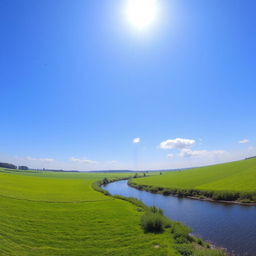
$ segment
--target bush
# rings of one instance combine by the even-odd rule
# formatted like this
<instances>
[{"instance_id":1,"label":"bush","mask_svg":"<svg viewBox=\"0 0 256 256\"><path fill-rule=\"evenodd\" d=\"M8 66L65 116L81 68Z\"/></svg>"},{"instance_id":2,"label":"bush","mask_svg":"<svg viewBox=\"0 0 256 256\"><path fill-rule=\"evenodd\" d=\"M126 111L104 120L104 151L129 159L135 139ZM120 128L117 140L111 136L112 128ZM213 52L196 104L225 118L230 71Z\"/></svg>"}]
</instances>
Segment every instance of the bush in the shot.
<instances>
[{"instance_id":1,"label":"bush","mask_svg":"<svg viewBox=\"0 0 256 256\"><path fill-rule=\"evenodd\" d=\"M152 193L157 193L158 192L158 188L156 187L152 187L148 190Z\"/></svg>"},{"instance_id":2,"label":"bush","mask_svg":"<svg viewBox=\"0 0 256 256\"><path fill-rule=\"evenodd\" d=\"M144 232L159 233L163 232L164 230L164 223L165 225L164 217L159 213L154 213L150 211L146 213L141 217L141 224L144 230Z\"/></svg>"},{"instance_id":3,"label":"bush","mask_svg":"<svg viewBox=\"0 0 256 256\"><path fill-rule=\"evenodd\" d=\"M149 210L150 212L158 214L163 215L163 213L162 209L155 207L157 206L153 206L149 208Z\"/></svg>"},{"instance_id":4,"label":"bush","mask_svg":"<svg viewBox=\"0 0 256 256\"><path fill-rule=\"evenodd\" d=\"M97 191L102 193L107 196L111 195L110 194L109 192L101 188L101 185L103 185L103 181L95 181L97 182L92 183L92 188Z\"/></svg>"},{"instance_id":5,"label":"bush","mask_svg":"<svg viewBox=\"0 0 256 256\"><path fill-rule=\"evenodd\" d=\"M18 169L21 170L28 170L30 169L26 166L19 166Z\"/></svg>"},{"instance_id":6,"label":"bush","mask_svg":"<svg viewBox=\"0 0 256 256\"><path fill-rule=\"evenodd\" d=\"M167 196L171 194L171 191L167 190L169 189L164 189L163 191L163 195Z\"/></svg>"},{"instance_id":7,"label":"bush","mask_svg":"<svg viewBox=\"0 0 256 256\"><path fill-rule=\"evenodd\" d=\"M202 239L198 239L198 241L197 241L199 245L204 246L204 243Z\"/></svg>"},{"instance_id":8,"label":"bush","mask_svg":"<svg viewBox=\"0 0 256 256\"><path fill-rule=\"evenodd\" d=\"M176 245L175 248L182 256L189 256L193 255L193 246L189 244L179 244L181 245Z\"/></svg>"},{"instance_id":9,"label":"bush","mask_svg":"<svg viewBox=\"0 0 256 256\"><path fill-rule=\"evenodd\" d=\"M192 238L189 234L191 231L191 229L178 222L173 222L171 230L171 234L172 233L176 243L180 244L191 243L189 242L193 241L193 236Z\"/></svg>"},{"instance_id":10,"label":"bush","mask_svg":"<svg viewBox=\"0 0 256 256\"><path fill-rule=\"evenodd\" d=\"M238 196L240 196L239 199L241 202L252 203L250 202L255 202L256 200L256 193L254 192L243 192Z\"/></svg>"},{"instance_id":11,"label":"bush","mask_svg":"<svg viewBox=\"0 0 256 256\"><path fill-rule=\"evenodd\" d=\"M138 185L136 188L139 190L143 190L143 186L142 185Z\"/></svg>"},{"instance_id":12,"label":"bush","mask_svg":"<svg viewBox=\"0 0 256 256\"><path fill-rule=\"evenodd\" d=\"M105 177L102 181L102 185L105 185L109 183L109 180L106 178Z\"/></svg>"},{"instance_id":13,"label":"bush","mask_svg":"<svg viewBox=\"0 0 256 256\"><path fill-rule=\"evenodd\" d=\"M233 201L237 200L239 197L239 193L234 192L222 191L217 191L213 193L212 197L214 200L218 200Z\"/></svg>"},{"instance_id":14,"label":"bush","mask_svg":"<svg viewBox=\"0 0 256 256\"><path fill-rule=\"evenodd\" d=\"M177 192L177 196L180 197L184 197L185 195L183 190L178 190Z\"/></svg>"}]
</instances>

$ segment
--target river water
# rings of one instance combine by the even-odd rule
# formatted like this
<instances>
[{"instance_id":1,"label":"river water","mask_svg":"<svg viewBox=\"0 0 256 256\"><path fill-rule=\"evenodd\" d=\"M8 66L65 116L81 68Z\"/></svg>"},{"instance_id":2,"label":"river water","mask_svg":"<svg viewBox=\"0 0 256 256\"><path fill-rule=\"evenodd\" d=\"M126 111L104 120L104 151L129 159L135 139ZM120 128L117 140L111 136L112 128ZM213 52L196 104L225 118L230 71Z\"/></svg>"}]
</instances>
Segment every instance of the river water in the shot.
<instances>
[{"instance_id":1,"label":"river water","mask_svg":"<svg viewBox=\"0 0 256 256\"><path fill-rule=\"evenodd\" d=\"M237 256L256 256L256 206L244 206L209 202L184 198L180 198L173 196L166 196L159 194L154 194L144 191L140 191L127 185L127 180L121 180L104 186L104 189L108 191L113 195L122 195L128 197L133 197L138 199L148 206L156 206L163 209L165 216L172 220L182 222L193 229L193 234L218 246L225 248L230 252Z\"/></svg>"}]
</instances>

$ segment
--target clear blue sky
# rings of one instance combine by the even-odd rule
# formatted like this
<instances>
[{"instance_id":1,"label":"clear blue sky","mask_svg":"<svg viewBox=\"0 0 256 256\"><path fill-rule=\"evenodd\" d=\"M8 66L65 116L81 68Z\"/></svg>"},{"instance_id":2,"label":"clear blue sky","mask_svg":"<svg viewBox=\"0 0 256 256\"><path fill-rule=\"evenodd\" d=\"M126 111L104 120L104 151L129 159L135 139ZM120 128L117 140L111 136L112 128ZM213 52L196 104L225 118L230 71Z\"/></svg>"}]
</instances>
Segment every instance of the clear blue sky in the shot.
<instances>
[{"instance_id":1,"label":"clear blue sky","mask_svg":"<svg viewBox=\"0 0 256 256\"><path fill-rule=\"evenodd\" d=\"M6 161L28 165L35 168L59 168L84 170L130 168L140 169L173 168L239 159L246 155L256 154L256 18L256 2L252 0L216 0L212 1L198 0L159 0L162 10L157 23L147 32L134 31L128 25L122 12L125 0L85 0L36 0L0 0L0 89L1 101L0 114L1 118L0 133L0 161ZM133 138L140 138L140 143L133 143ZM166 142L167 147L160 147L160 142ZM193 142L189 145L183 145L188 139ZM180 146L175 138L182 138Z\"/></svg>"}]
</instances>

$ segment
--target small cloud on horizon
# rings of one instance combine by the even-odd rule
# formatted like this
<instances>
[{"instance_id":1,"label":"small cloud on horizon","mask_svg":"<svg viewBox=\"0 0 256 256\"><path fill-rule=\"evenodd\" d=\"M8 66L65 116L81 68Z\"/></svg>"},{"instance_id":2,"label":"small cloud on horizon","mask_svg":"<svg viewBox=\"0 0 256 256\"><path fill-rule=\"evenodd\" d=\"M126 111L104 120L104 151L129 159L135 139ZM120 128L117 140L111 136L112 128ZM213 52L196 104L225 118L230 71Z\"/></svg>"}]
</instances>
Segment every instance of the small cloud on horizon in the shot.
<instances>
[{"instance_id":1,"label":"small cloud on horizon","mask_svg":"<svg viewBox=\"0 0 256 256\"><path fill-rule=\"evenodd\" d=\"M95 164L98 162L91 160L87 159L83 159L72 157L71 156L70 161L77 163L91 164Z\"/></svg>"},{"instance_id":2,"label":"small cloud on horizon","mask_svg":"<svg viewBox=\"0 0 256 256\"><path fill-rule=\"evenodd\" d=\"M244 144L249 143L249 140L247 139L242 139L244 140L241 140L240 139L239 144Z\"/></svg>"},{"instance_id":3,"label":"small cloud on horizon","mask_svg":"<svg viewBox=\"0 0 256 256\"><path fill-rule=\"evenodd\" d=\"M55 161L54 159L50 158L34 158L29 156L25 158L27 159L25 160L32 161L38 161L47 163L51 163Z\"/></svg>"},{"instance_id":4,"label":"small cloud on horizon","mask_svg":"<svg viewBox=\"0 0 256 256\"><path fill-rule=\"evenodd\" d=\"M141 142L141 138L137 137L138 138L134 138L133 141L134 144L137 144Z\"/></svg>"},{"instance_id":5,"label":"small cloud on horizon","mask_svg":"<svg viewBox=\"0 0 256 256\"><path fill-rule=\"evenodd\" d=\"M179 154L180 157L203 157L210 158L220 156L226 153L226 151L220 150L215 150L211 151L205 150L195 150L187 149L183 149Z\"/></svg>"}]
</instances>

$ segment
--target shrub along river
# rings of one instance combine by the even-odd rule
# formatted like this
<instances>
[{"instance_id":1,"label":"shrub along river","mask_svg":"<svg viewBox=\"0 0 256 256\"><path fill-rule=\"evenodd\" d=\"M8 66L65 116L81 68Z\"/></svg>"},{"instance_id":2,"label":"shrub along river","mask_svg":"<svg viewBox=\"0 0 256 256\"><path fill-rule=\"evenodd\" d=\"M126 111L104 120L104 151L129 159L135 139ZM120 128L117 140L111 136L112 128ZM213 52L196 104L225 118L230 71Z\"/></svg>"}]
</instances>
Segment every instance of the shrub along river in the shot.
<instances>
[{"instance_id":1,"label":"shrub along river","mask_svg":"<svg viewBox=\"0 0 256 256\"><path fill-rule=\"evenodd\" d=\"M120 195L128 197L133 197L138 199L148 206L156 206L163 209L165 216L172 220L182 222L193 229L193 234L220 247L226 248L231 253L237 256L256 256L256 206L245 206L210 202L170 196L166 196L159 194L153 194L149 192L138 190L127 185L127 180L123 180L107 184L104 189L108 191L113 195Z\"/></svg>"}]
</instances>

